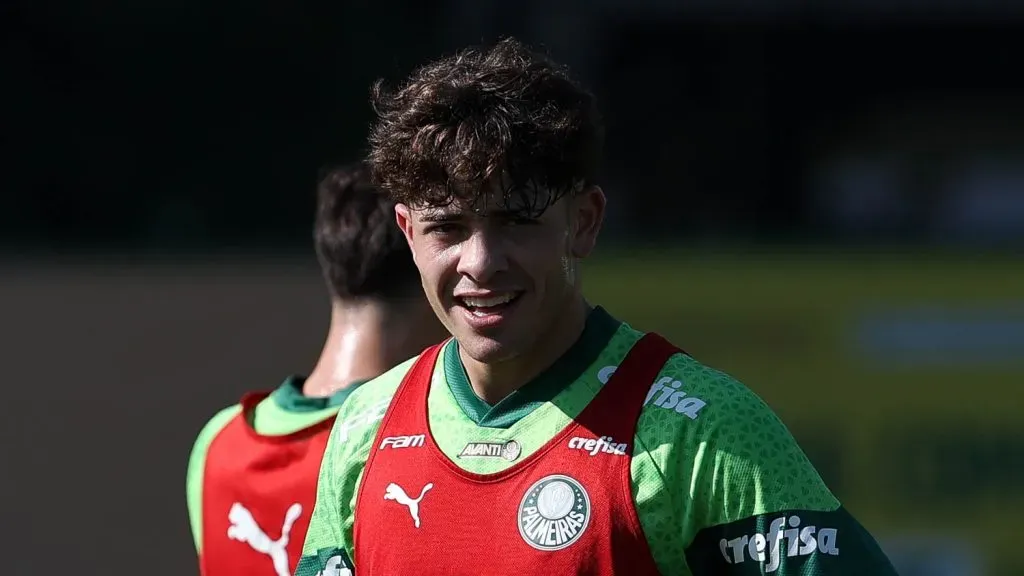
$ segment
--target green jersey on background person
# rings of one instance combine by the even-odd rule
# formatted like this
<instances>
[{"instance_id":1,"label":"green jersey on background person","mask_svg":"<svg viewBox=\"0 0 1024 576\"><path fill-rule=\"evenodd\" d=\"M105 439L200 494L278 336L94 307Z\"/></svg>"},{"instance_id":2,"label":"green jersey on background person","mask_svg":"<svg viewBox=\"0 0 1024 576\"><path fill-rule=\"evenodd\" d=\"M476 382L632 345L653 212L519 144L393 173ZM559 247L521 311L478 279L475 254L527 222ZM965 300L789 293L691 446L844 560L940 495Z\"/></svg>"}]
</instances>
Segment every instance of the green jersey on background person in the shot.
<instances>
[{"instance_id":1,"label":"green jersey on background person","mask_svg":"<svg viewBox=\"0 0 1024 576\"><path fill-rule=\"evenodd\" d=\"M248 393L239 404L221 410L201 429L190 455L186 481L187 506L202 576L252 575L287 576L296 565L311 514L318 471L333 420L340 406L359 384L378 375L447 335L419 291L418 276L405 241L392 221L393 205L373 187L364 162L332 169L320 180L314 234L315 247L331 297L331 321L324 349L309 377L291 376L271 393Z\"/></svg>"}]
</instances>

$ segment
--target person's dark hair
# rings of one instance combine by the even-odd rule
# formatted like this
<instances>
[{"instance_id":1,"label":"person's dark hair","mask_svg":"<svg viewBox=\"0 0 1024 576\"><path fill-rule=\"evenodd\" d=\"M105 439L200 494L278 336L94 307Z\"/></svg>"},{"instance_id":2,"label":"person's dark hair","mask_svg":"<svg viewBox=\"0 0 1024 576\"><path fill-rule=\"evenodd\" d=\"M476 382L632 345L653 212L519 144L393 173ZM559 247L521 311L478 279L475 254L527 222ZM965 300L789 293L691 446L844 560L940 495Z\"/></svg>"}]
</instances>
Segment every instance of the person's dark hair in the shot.
<instances>
[{"instance_id":1,"label":"person's dark hair","mask_svg":"<svg viewBox=\"0 0 1024 576\"><path fill-rule=\"evenodd\" d=\"M373 85L372 100L378 119L370 134L370 160L376 182L397 202L417 207L443 206L457 200L478 209L484 205L497 182L506 208L537 215L563 196L596 182L604 140L604 127L593 95L575 82L561 66L510 37L489 48L471 48L418 68L397 90L389 90L380 79Z\"/></svg>"},{"instance_id":2,"label":"person's dark hair","mask_svg":"<svg viewBox=\"0 0 1024 576\"><path fill-rule=\"evenodd\" d=\"M345 300L367 298L389 299L410 294L419 287L417 270L404 237L395 221L394 204L371 181L369 168L364 162L329 168L318 183L317 208L313 235L315 250L325 278L334 297Z\"/></svg>"}]
</instances>

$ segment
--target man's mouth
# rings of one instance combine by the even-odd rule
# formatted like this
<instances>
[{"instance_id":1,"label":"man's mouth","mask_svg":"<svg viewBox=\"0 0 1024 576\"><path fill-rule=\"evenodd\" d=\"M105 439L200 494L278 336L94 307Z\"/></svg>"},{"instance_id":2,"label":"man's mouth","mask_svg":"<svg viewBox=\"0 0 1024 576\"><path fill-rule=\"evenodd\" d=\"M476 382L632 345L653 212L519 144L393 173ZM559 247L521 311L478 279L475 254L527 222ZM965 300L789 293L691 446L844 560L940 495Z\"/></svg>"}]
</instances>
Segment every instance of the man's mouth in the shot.
<instances>
[{"instance_id":1,"label":"man's mouth","mask_svg":"<svg viewBox=\"0 0 1024 576\"><path fill-rule=\"evenodd\" d=\"M474 316L483 318L488 316L500 314L514 304L522 294L522 292L507 292L503 293L484 296L464 296L455 298L456 302Z\"/></svg>"}]
</instances>

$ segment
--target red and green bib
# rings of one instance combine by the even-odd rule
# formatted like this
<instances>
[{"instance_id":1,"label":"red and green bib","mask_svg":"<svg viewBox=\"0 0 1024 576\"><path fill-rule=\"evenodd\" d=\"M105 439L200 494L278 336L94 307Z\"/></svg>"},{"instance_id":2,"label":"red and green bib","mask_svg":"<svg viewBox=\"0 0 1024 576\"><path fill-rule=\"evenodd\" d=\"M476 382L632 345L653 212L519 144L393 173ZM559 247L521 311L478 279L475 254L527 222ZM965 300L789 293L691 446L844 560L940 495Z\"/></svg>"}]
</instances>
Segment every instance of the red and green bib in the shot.
<instances>
[{"instance_id":1,"label":"red and green bib","mask_svg":"<svg viewBox=\"0 0 1024 576\"><path fill-rule=\"evenodd\" d=\"M656 335L647 335L633 349L601 391L574 421L533 454L497 474L475 474L461 469L438 448L428 424L427 401L431 376L441 346L426 351L406 376L380 426L369 455L357 503L354 528L355 564L359 575L412 574L485 574L499 561L507 574L658 574L632 502L630 468L637 421L650 385L668 358L679 351ZM502 446L512 460L519 455L513 443Z\"/></svg>"},{"instance_id":2,"label":"red and green bib","mask_svg":"<svg viewBox=\"0 0 1024 576\"><path fill-rule=\"evenodd\" d=\"M260 434L250 424L253 409L267 394L248 394L241 402L242 410L222 428L208 446L202 483L202 542L200 556L201 575L206 576L289 576L298 561L315 500L317 475L333 422L327 419L293 433L273 436Z\"/></svg>"}]
</instances>

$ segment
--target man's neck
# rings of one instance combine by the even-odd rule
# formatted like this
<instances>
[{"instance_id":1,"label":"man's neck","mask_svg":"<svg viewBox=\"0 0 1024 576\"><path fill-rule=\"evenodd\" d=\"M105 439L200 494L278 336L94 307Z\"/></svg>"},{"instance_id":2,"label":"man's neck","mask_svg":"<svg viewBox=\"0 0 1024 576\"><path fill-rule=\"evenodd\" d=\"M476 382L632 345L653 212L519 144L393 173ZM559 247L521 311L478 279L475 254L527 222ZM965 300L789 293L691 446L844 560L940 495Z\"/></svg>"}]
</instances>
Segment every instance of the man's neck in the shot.
<instances>
[{"instance_id":1,"label":"man's neck","mask_svg":"<svg viewBox=\"0 0 1024 576\"><path fill-rule=\"evenodd\" d=\"M460 352L460 358L464 366L472 388L476 395L490 405L494 405L535 378L552 365L572 347L583 333L591 308L581 296L557 321L553 322L545 337L538 340L531 349L509 360L490 364L480 363Z\"/></svg>"},{"instance_id":2,"label":"man's neck","mask_svg":"<svg viewBox=\"0 0 1024 576\"><path fill-rule=\"evenodd\" d=\"M326 397L355 383L374 378L403 359L391 357L394 348L386 337L389 332L389 312L380 305L373 303L347 305L336 302L332 306L331 322L324 347L317 363L303 385L303 394L312 397Z\"/></svg>"}]
</instances>

